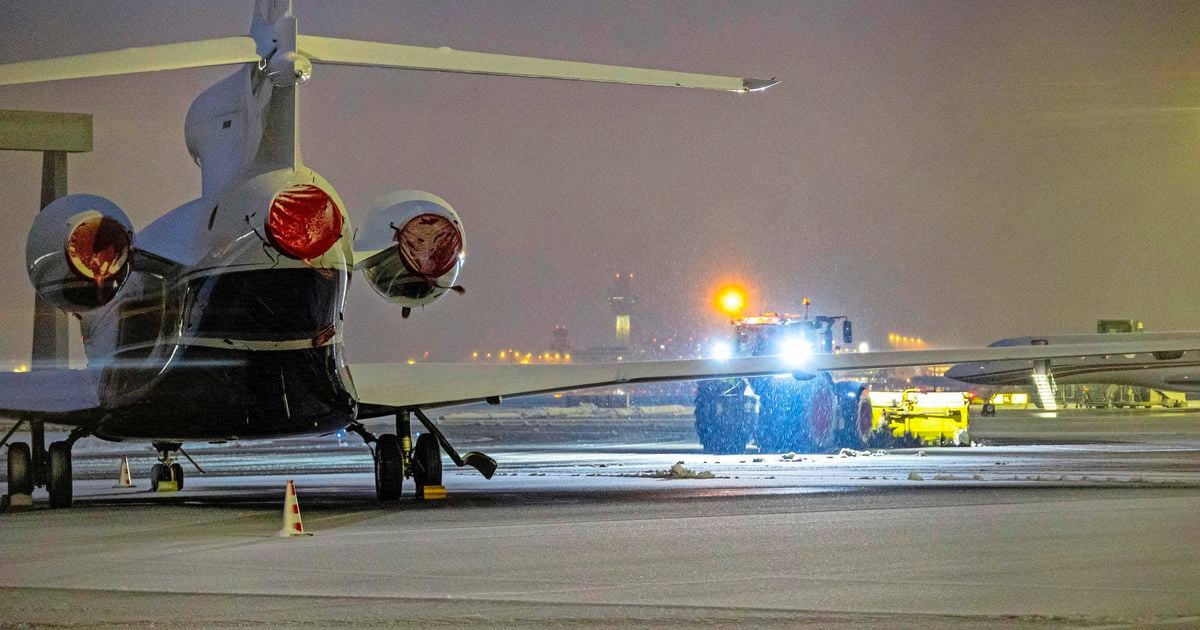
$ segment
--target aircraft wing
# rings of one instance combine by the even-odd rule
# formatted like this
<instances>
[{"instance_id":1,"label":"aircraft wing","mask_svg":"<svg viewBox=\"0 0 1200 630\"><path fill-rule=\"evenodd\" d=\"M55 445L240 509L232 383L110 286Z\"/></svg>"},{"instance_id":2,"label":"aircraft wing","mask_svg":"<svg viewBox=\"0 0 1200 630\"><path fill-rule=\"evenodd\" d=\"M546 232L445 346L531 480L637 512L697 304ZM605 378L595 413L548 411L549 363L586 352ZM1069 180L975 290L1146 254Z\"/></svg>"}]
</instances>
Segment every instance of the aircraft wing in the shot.
<instances>
[{"instance_id":1,"label":"aircraft wing","mask_svg":"<svg viewBox=\"0 0 1200 630\"><path fill-rule=\"evenodd\" d=\"M1192 339L1030 346L811 355L801 360L775 356L737 358L725 360L698 359L663 361L638 361L596 364L521 365L501 364L364 364L352 366L351 371L363 418L387 415L404 408L448 406L483 401L500 397L540 394L566 390L639 383L782 374L791 374L806 379L820 372L845 371L989 361L1033 361L1060 358L1200 350L1200 335Z\"/></svg>"},{"instance_id":2,"label":"aircraft wing","mask_svg":"<svg viewBox=\"0 0 1200 630\"><path fill-rule=\"evenodd\" d=\"M754 79L536 58L455 50L447 47L434 48L305 35L297 35L297 52L314 63L506 76L571 80L656 86L697 88L735 92L759 92L779 82L773 79Z\"/></svg>"},{"instance_id":3,"label":"aircraft wing","mask_svg":"<svg viewBox=\"0 0 1200 630\"><path fill-rule=\"evenodd\" d=\"M87 370L54 369L15 373L11 372L0 372L0 416L49 420L60 423L71 424L83 416L89 416L100 408L99 391L96 372Z\"/></svg>"}]
</instances>

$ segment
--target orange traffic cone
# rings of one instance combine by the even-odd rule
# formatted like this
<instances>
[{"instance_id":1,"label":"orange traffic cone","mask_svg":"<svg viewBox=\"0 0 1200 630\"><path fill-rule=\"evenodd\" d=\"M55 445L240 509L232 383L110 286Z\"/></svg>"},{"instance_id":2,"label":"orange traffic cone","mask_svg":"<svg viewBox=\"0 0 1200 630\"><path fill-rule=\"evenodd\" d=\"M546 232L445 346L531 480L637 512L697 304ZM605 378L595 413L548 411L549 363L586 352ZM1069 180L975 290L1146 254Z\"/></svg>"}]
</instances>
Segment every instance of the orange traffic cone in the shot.
<instances>
[{"instance_id":1,"label":"orange traffic cone","mask_svg":"<svg viewBox=\"0 0 1200 630\"><path fill-rule=\"evenodd\" d=\"M303 526L293 480L289 480L285 492L285 501L283 519L283 528L278 534L285 537L311 535L305 532Z\"/></svg>"},{"instance_id":2,"label":"orange traffic cone","mask_svg":"<svg viewBox=\"0 0 1200 630\"><path fill-rule=\"evenodd\" d=\"M134 487L131 478L130 470L127 456L123 456L122 459L117 484L112 487L117 488L127 488Z\"/></svg>"}]
</instances>

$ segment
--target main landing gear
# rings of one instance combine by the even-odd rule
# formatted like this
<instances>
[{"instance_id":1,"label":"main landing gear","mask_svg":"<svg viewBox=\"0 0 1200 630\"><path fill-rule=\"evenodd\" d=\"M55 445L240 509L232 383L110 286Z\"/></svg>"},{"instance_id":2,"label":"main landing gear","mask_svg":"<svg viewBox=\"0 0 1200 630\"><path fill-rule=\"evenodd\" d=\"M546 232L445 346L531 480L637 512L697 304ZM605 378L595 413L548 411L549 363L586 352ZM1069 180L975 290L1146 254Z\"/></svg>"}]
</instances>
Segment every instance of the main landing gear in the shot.
<instances>
[{"instance_id":1,"label":"main landing gear","mask_svg":"<svg viewBox=\"0 0 1200 630\"><path fill-rule=\"evenodd\" d=\"M46 449L44 421L30 421L31 443L12 443L8 445L8 493L12 501L23 499L28 501L35 487L44 487L48 490L50 507L58 508L71 507L73 500L73 486L71 452L74 443L89 433L83 428L76 428L66 440L53 442ZM19 421L0 443L4 443L21 426Z\"/></svg>"},{"instance_id":2,"label":"main landing gear","mask_svg":"<svg viewBox=\"0 0 1200 630\"><path fill-rule=\"evenodd\" d=\"M374 436L358 423L350 425L349 429L359 434L368 444L374 443L375 476L377 496L381 501L392 501L401 498L404 478L412 478L416 487L416 496L423 496L425 486L442 486L442 466L441 453L443 449L458 467L469 466L477 469L484 477L490 479L498 466L494 459L482 453L470 452L461 457L440 431L420 409L401 411L396 417L396 433ZM415 415L428 432L418 436L414 447L411 440L411 415Z\"/></svg>"}]
</instances>

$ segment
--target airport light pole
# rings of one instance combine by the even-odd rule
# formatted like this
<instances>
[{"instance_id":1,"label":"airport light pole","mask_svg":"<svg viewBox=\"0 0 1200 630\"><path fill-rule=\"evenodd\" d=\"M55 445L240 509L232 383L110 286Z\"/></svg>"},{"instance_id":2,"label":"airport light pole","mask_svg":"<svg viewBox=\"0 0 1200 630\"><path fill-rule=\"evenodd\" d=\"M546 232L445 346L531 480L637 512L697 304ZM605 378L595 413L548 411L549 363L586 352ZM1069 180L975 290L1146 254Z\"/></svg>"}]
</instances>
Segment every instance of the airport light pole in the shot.
<instances>
[{"instance_id":1,"label":"airport light pole","mask_svg":"<svg viewBox=\"0 0 1200 630\"><path fill-rule=\"evenodd\" d=\"M91 114L8 110L0 110L0 150L37 151L42 153L43 162L40 211L57 199L67 194L67 153L91 152L93 135ZM35 293L30 369L65 369L69 363L69 331L66 313L48 303ZM44 422L30 421L32 469L34 485L38 487L44 486L48 477Z\"/></svg>"},{"instance_id":2,"label":"airport light pole","mask_svg":"<svg viewBox=\"0 0 1200 630\"><path fill-rule=\"evenodd\" d=\"M67 154L92 151L93 137L92 118L91 114L9 110L0 110L0 150L37 151L43 154L43 166L41 186L41 209L67 193ZM35 294L31 365L31 369L66 368L69 361L69 346L68 323L66 313L54 307Z\"/></svg>"}]
</instances>

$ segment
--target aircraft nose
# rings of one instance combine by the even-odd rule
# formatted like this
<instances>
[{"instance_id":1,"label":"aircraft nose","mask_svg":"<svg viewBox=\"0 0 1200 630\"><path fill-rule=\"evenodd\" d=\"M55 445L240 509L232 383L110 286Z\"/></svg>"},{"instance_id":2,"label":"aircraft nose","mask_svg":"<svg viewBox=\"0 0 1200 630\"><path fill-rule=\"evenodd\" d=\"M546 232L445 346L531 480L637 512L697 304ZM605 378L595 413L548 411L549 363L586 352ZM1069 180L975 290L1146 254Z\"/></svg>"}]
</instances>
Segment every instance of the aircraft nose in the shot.
<instances>
[{"instance_id":1,"label":"aircraft nose","mask_svg":"<svg viewBox=\"0 0 1200 630\"><path fill-rule=\"evenodd\" d=\"M966 363L962 364L956 364L952 366L946 371L944 375L949 378L962 381L969 381L969 376L980 371L982 364L978 363Z\"/></svg>"}]
</instances>

